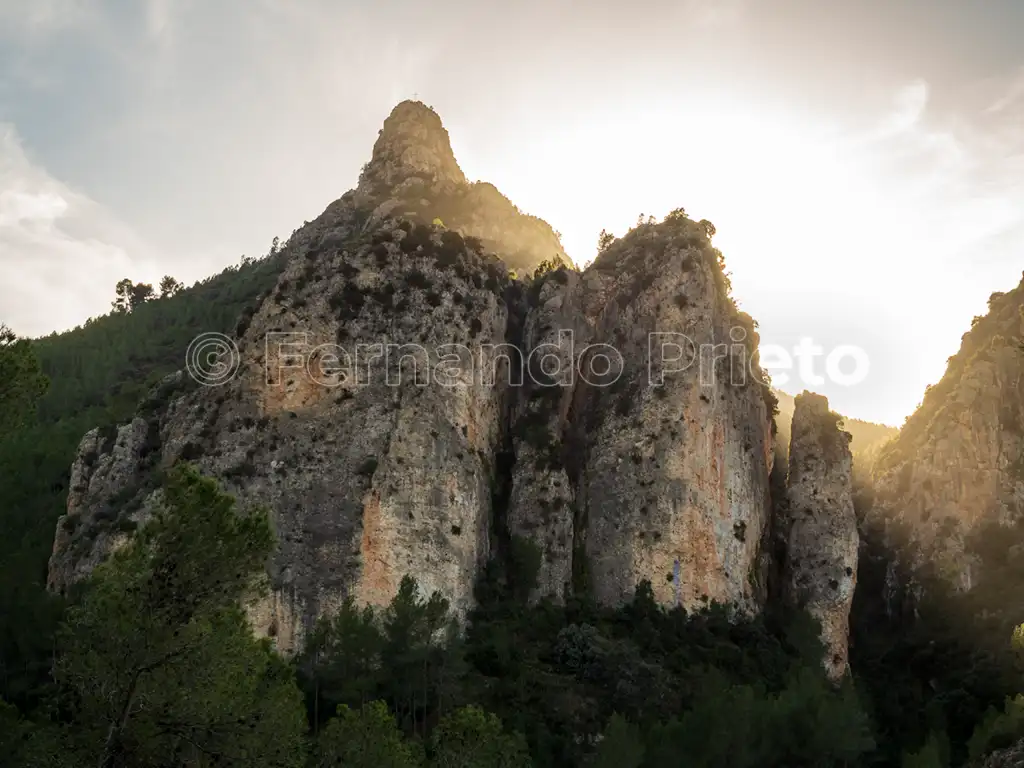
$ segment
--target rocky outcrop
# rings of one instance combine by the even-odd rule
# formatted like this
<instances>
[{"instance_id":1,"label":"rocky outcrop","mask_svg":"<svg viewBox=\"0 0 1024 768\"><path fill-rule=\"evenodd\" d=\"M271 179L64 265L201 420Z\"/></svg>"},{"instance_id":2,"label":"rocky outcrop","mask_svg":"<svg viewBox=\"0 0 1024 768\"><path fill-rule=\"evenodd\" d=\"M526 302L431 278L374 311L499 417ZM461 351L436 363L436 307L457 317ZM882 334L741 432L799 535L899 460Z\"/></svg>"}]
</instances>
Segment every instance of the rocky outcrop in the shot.
<instances>
[{"instance_id":1,"label":"rocky outcrop","mask_svg":"<svg viewBox=\"0 0 1024 768\"><path fill-rule=\"evenodd\" d=\"M68 493L67 514L57 527L54 543L54 556L59 566L51 571L49 578L50 587L62 586L85 576L109 553L125 542L138 523L142 510L135 497L138 491L135 485L137 468L145 461L149 438L149 428L146 419L138 418L123 426L112 435L104 435L97 428L84 435L71 470ZM86 518L95 524L78 531L79 525Z\"/></svg>"},{"instance_id":2,"label":"rocky outcrop","mask_svg":"<svg viewBox=\"0 0 1024 768\"><path fill-rule=\"evenodd\" d=\"M678 215L658 225L644 224L603 252L583 278L580 305L592 329L592 349L579 366L590 374L575 396L572 438L583 458L574 469L583 516L586 577L600 601L615 604L630 596L639 580L649 580L659 603L693 608L715 601L753 609L762 602L760 556L770 510L768 483L772 459L771 400L757 362L757 339L752 320L738 312L728 292L717 251L710 246L707 226ZM613 362L611 375L599 379L606 353ZM621 355L621 367L616 367L612 348Z\"/></svg>"},{"instance_id":3,"label":"rocky outcrop","mask_svg":"<svg viewBox=\"0 0 1024 768\"><path fill-rule=\"evenodd\" d=\"M869 478L873 463L887 442L895 437L899 431L896 427L850 418L843 416L844 430L851 436L850 446L855 468L855 479L859 477ZM778 457L784 467L788 459L788 452L791 435L791 425L795 404L793 395L773 389L778 401L778 413L776 420L778 430L776 445Z\"/></svg>"},{"instance_id":4,"label":"rocky outcrop","mask_svg":"<svg viewBox=\"0 0 1024 768\"><path fill-rule=\"evenodd\" d=\"M694 608L716 601L755 611L762 601L763 542L770 516L768 481L772 461L771 400L756 360L757 339L751 320L735 310L706 226L679 214L659 224L645 223L609 247L582 276L558 269L534 284L524 338L534 363L513 426L517 461L509 517L510 531L535 542L542 551L539 593L559 597L571 581L608 605L631 598L639 582L648 580L659 603Z\"/></svg>"},{"instance_id":5,"label":"rocky outcrop","mask_svg":"<svg viewBox=\"0 0 1024 768\"><path fill-rule=\"evenodd\" d=\"M829 410L827 398L805 391L795 399L787 488L787 500L789 512L786 573L790 598L819 622L826 651L824 666L830 678L838 681L847 670L849 615L857 579L858 533L852 493L852 460L849 434L840 428L841 417Z\"/></svg>"},{"instance_id":6,"label":"rocky outcrop","mask_svg":"<svg viewBox=\"0 0 1024 768\"><path fill-rule=\"evenodd\" d=\"M387 224L364 238L341 242L350 230L327 227L290 262L274 295L262 304L239 343L239 374L224 386L198 388L183 398L167 402L148 428L157 453L156 468L185 458L221 480L243 502L271 508L279 545L270 573L274 590L267 605L255 609L282 647L292 648L309 622L351 594L364 603L387 604L405 573L415 574L424 590L442 592L460 612L468 607L478 569L488 555L493 455L498 442L504 391L475 375L496 365L486 345L503 341L508 316L501 294L509 282L501 263L470 250L456 233ZM72 495L68 518L85 517L95 531L98 511L133 484L145 494L150 469L130 442L97 464L117 468L91 480L88 491ZM84 566L74 547L58 540L51 564L51 585L60 590L109 550L105 535L96 536ZM444 345L471 346L481 354L441 365ZM131 433L147 434L145 421Z\"/></svg>"},{"instance_id":7,"label":"rocky outcrop","mask_svg":"<svg viewBox=\"0 0 1024 768\"><path fill-rule=\"evenodd\" d=\"M117 436L92 433L84 439L50 565L50 587L62 592L122 542L158 502L160 473L179 460L192 461L248 504L269 507L279 543L269 568L272 593L250 612L257 629L287 651L296 649L313 621L348 597L378 606L391 600L403 575L412 574L426 592L439 591L462 614L469 608L475 581L493 547L531 541L541 554L536 597L587 589L605 604L625 601L645 578L662 604L696 607L715 600L753 611L761 605L772 455L772 397L758 365L754 322L735 308L708 222L694 222L678 210L661 223L645 222L608 247L583 274L570 267L550 226L519 212L490 185L466 183L437 114L420 104L405 102L387 120L357 186L296 232L283 249L288 264L273 292L241 320L234 341L213 340L223 354L210 366L209 348L197 348L189 372L164 381ZM509 266L531 271L516 278Z\"/></svg>"},{"instance_id":8,"label":"rocky outcrop","mask_svg":"<svg viewBox=\"0 0 1024 768\"><path fill-rule=\"evenodd\" d=\"M1011 746L1006 748L997 750L991 753L977 764L982 768L1024 768L1024 741L1019 741Z\"/></svg>"},{"instance_id":9,"label":"rocky outcrop","mask_svg":"<svg viewBox=\"0 0 1024 768\"><path fill-rule=\"evenodd\" d=\"M554 259L569 263L558 236L545 221L523 213L492 185L484 182L468 183L453 154L448 134L436 113L417 102L406 101L398 105L384 123L370 160L364 168L352 198L355 205L372 211L371 221L376 222L387 216L398 216L432 222L437 219L449 228L480 239L486 249L500 254L508 268L532 271L542 262Z\"/></svg>"},{"instance_id":10,"label":"rocky outcrop","mask_svg":"<svg viewBox=\"0 0 1024 768\"><path fill-rule=\"evenodd\" d=\"M959 352L950 359L943 380L927 390L922 403L892 442L883 448L873 470L875 498L872 521L888 528L893 536L909 536L918 565L927 562L947 580L962 589L972 588L976 563L969 546L970 535L985 523L1007 524L1024 516L1024 367L1024 283L1010 292L991 295L988 315L976 318L971 330L964 335Z\"/></svg>"}]
</instances>

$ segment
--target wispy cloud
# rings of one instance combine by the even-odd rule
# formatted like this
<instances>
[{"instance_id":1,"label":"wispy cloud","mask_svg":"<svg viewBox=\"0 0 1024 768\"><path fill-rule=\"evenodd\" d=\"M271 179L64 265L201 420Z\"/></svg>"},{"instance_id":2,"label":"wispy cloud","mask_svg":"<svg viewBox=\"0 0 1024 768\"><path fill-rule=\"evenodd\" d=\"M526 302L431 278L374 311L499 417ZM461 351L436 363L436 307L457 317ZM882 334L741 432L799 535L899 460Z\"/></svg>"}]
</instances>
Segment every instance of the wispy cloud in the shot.
<instances>
[{"instance_id":1,"label":"wispy cloud","mask_svg":"<svg viewBox=\"0 0 1024 768\"><path fill-rule=\"evenodd\" d=\"M904 231L909 240L930 244L933 260L962 259L969 248L979 249L970 256L975 261L988 240L1024 224L1024 181L1021 177L1021 160L1024 156L1024 136L1018 129L1024 114L1024 101L1015 96L1021 84L1013 79L1000 83L998 98L989 105L983 88L974 97L940 109L931 109L929 84L918 80L896 90L891 111L866 135L852 138L851 148L874 166L886 181L885 188L895 214L904 216Z\"/></svg>"},{"instance_id":2,"label":"wispy cloud","mask_svg":"<svg viewBox=\"0 0 1024 768\"><path fill-rule=\"evenodd\" d=\"M133 233L95 202L58 181L31 160L11 124L0 124L0 260L5 278L0 283L0 319L26 336L79 325L84 318L107 312L114 283L125 276L158 274L150 251Z\"/></svg>"}]
</instances>

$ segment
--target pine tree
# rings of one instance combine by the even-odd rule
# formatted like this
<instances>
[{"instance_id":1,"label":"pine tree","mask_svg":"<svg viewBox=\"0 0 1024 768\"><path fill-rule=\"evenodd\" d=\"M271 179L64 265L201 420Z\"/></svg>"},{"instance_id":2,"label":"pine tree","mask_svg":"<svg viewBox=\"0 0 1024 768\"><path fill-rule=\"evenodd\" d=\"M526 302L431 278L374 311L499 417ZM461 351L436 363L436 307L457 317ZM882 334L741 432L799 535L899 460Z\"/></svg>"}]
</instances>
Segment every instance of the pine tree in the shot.
<instances>
[{"instance_id":1,"label":"pine tree","mask_svg":"<svg viewBox=\"0 0 1024 768\"><path fill-rule=\"evenodd\" d=\"M19 338L6 325L0 324L0 432L11 430L29 421L34 413L36 403L45 393L48 387L48 381L41 371L40 366L29 341Z\"/></svg>"},{"instance_id":2,"label":"pine tree","mask_svg":"<svg viewBox=\"0 0 1024 768\"><path fill-rule=\"evenodd\" d=\"M300 695L289 667L273 653L266 641L255 641L241 606L243 599L253 596L273 541L266 513L238 514L233 498L221 492L216 483L186 466L175 470L164 488L164 504L134 538L91 574L81 603L71 608L61 634L55 672L66 701L72 702L73 722L65 734L65 745L81 763L102 767L184 765L300 766L305 725Z\"/></svg>"},{"instance_id":3,"label":"pine tree","mask_svg":"<svg viewBox=\"0 0 1024 768\"><path fill-rule=\"evenodd\" d=\"M185 288L183 284L168 274L162 278L159 286L161 299L168 298L175 295Z\"/></svg>"},{"instance_id":4,"label":"pine tree","mask_svg":"<svg viewBox=\"0 0 1024 768\"><path fill-rule=\"evenodd\" d=\"M376 700L355 711L344 705L338 707L337 716L330 721L317 740L314 768L417 768L423 764L422 750L404 740L393 717L384 703Z\"/></svg>"},{"instance_id":5,"label":"pine tree","mask_svg":"<svg viewBox=\"0 0 1024 768\"><path fill-rule=\"evenodd\" d=\"M432 734L430 768L530 768L532 764L525 741L521 735L505 733L499 718L478 708L469 706L457 710L442 720Z\"/></svg>"}]
</instances>

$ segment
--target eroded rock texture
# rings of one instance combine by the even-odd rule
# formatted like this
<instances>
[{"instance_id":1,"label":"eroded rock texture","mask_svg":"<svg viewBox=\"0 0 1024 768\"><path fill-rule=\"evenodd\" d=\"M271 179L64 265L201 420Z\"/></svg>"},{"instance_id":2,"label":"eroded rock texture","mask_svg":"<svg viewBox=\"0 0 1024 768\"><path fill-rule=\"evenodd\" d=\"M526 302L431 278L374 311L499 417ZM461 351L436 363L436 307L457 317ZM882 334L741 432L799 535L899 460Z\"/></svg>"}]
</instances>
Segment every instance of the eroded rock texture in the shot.
<instances>
[{"instance_id":1,"label":"eroded rock texture","mask_svg":"<svg viewBox=\"0 0 1024 768\"><path fill-rule=\"evenodd\" d=\"M615 604L630 596L640 580L649 579L658 602L690 608L714 601L755 609L761 600L759 556L770 509L768 482L772 458L771 401L756 361L757 338L751 319L737 311L728 293L718 256L700 222L671 217L662 224L641 226L602 254L584 276L580 304L592 331L591 343L606 344L622 353L622 375L610 383L583 383L576 395L573 443L583 456L575 471L584 515L587 577L599 600Z\"/></svg>"},{"instance_id":2,"label":"eroded rock texture","mask_svg":"<svg viewBox=\"0 0 1024 768\"><path fill-rule=\"evenodd\" d=\"M771 398L756 360L757 337L751 319L738 311L728 294L717 251L711 247L707 226L677 214L660 223L643 224L612 245L581 275L558 270L533 285L524 336L537 364L517 408L513 427L517 460L509 519L510 530L537 543L543 552L539 593L560 598L569 582L609 605L631 599L639 581L648 580L659 603L693 608L715 601L753 610L762 604L763 545L770 512L768 481L772 463Z\"/></svg>"},{"instance_id":3,"label":"eroded rock texture","mask_svg":"<svg viewBox=\"0 0 1024 768\"><path fill-rule=\"evenodd\" d=\"M991 295L988 315L976 318L971 330L964 335L959 352L950 359L943 380L926 391L922 404L893 440L882 451L874 467L875 504L871 520L912 541L918 564L927 562L960 589L972 588L976 560L970 549L971 534L986 524L1004 525L1020 519L1024 511L1024 367L1024 283L1012 291Z\"/></svg>"},{"instance_id":4,"label":"eroded rock texture","mask_svg":"<svg viewBox=\"0 0 1024 768\"><path fill-rule=\"evenodd\" d=\"M270 507L279 543L271 570L273 595L253 612L257 625L285 650L294 648L312 620L351 594L361 601L383 605L391 599L403 574L414 574L426 591L440 590L460 612L468 607L478 569L488 556L496 450L505 418L507 376L481 374L506 366L488 346L504 343L509 320L504 293L511 286L506 265L454 229L428 223L445 215L466 225L464 231L491 234L491 243L532 263L562 253L548 225L519 213L506 199L466 184L438 117L423 105L406 102L389 116L359 185L294 234L285 248L290 260L276 288L239 324L239 372L227 385L196 387L186 375L166 384L139 418L110 441L92 432L82 443L66 517L58 528L49 576L51 588L60 591L89 571L144 518L162 470L183 459L216 476L245 503ZM435 371L449 344L474 350L472 360L464 354ZM447 194L463 201L455 218L438 204ZM432 195L407 204L409 190ZM504 228L511 232L509 246L498 241Z\"/></svg>"},{"instance_id":5,"label":"eroded rock texture","mask_svg":"<svg viewBox=\"0 0 1024 768\"><path fill-rule=\"evenodd\" d=\"M398 105L386 120L374 147L372 159L364 168L352 198L354 205L371 210L371 222L387 216L402 216L422 219L429 223L437 217L450 229L479 238L487 250L498 253L509 268L531 270L544 261L556 258L569 262L558 237L545 221L523 213L491 184L484 182L468 183L452 153L449 137L437 114L417 102L406 101Z\"/></svg>"},{"instance_id":6,"label":"eroded rock texture","mask_svg":"<svg viewBox=\"0 0 1024 768\"><path fill-rule=\"evenodd\" d=\"M565 440L577 379L577 346L580 338L588 338L588 329L580 313L579 302L580 274L561 268L536 284L527 299L532 308L527 312L521 347L524 351L522 386L516 390L510 428L515 458L507 520L510 532L534 543L540 550L541 558L537 594L560 599L572 590L574 551L577 527L577 488L568 475L566 465L570 461Z\"/></svg>"},{"instance_id":7,"label":"eroded rock texture","mask_svg":"<svg viewBox=\"0 0 1024 768\"><path fill-rule=\"evenodd\" d=\"M790 517L786 567L791 598L821 623L822 642L826 645L825 670L834 681L841 678L847 670L849 614L856 584L859 537L852 496L852 460L848 434L839 427L840 417L829 410L827 398L805 391L796 398L792 427L787 494Z\"/></svg>"},{"instance_id":8,"label":"eroded rock texture","mask_svg":"<svg viewBox=\"0 0 1024 768\"><path fill-rule=\"evenodd\" d=\"M773 400L757 363L754 322L734 307L708 222L693 222L679 210L660 223L646 222L612 245L583 274L569 267L556 235L546 223L521 213L491 185L466 183L439 117L420 103L404 102L387 120L357 186L292 235L283 252L289 261L275 289L240 320L235 344L221 360L238 366L228 382L204 387L183 373L164 381L118 435L87 434L73 471L67 514L60 524L50 565L50 587L62 592L122 542L158 502L160 472L182 459L215 476L245 504L269 507L279 543L269 569L273 593L251 611L255 625L284 651L295 650L315 618L349 597L377 605L389 602L406 573L465 613L481 566L506 534L536 543L541 555L537 595L562 599L569 591L590 590L605 604L629 599L640 581L650 579L657 601L693 607L715 600L753 611L763 603L764 541L769 522Z\"/></svg>"}]
</instances>

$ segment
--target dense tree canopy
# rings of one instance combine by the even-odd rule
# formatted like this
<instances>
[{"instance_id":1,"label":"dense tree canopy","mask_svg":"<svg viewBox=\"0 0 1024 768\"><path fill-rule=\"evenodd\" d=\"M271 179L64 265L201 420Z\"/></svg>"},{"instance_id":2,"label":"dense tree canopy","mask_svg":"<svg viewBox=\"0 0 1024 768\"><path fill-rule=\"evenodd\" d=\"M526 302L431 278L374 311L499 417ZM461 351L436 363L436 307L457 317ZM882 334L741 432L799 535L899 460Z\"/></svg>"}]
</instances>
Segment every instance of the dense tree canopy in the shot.
<instances>
[{"instance_id":1,"label":"dense tree canopy","mask_svg":"<svg viewBox=\"0 0 1024 768\"><path fill-rule=\"evenodd\" d=\"M38 400L44 395L49 383L41 370L40 364L29 340L19 338L6 326L0 323L0 434L8 433L32 420Z\"/></svg>"}]
</instances>

